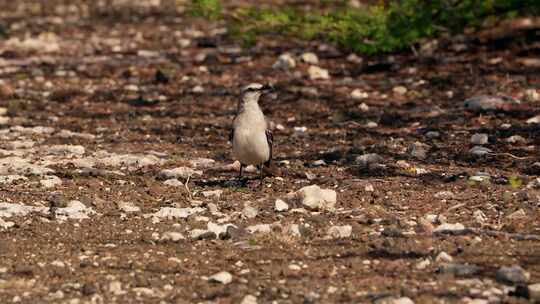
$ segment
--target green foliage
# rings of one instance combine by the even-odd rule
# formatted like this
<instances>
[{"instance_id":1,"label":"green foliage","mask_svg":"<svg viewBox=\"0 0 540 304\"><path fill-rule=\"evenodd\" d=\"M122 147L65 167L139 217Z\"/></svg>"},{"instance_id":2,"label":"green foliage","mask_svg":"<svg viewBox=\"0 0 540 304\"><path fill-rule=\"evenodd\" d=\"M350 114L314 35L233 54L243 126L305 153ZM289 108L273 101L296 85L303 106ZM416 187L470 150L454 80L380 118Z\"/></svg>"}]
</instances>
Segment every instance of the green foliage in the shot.
<instances>
[{"instance_id":1,"label":"green foliage","mask_svg":"<svg viewBox=\"0 0 540 304\"><path fill-rule=\"evenodd\" d=\"M510 186L514 189L517 189L521 187L522 183L522 180L517 176L512 176L509 178L509 182Z\"/></svg>"},{"instance_id":2,"label":"green foliage","mask_svg":"<svg viewBox=\"0 0 540 304\"><path fill-rule=\"evenodd\" d=\"M219 0L192 0L192 4L191 7L190 12L193 16L200 17L204 17L210 19L218 19L221 15L221 5Z\"/></svg>"},{"instance_id":3,"label":"green foliage","mask_svg":"<svg viewBox=\"0 0 540 304\"><path fill-rule=\"evenodd\" d=\"M252 7L237 9L228 20L231 32L249 45L255 43L257 37L262 34L277 34L294 36L309 40L318 39L334 43L344 48L357 52L368 53L390 52L406 48L423 38L436 36L442 32L460 32L466 27L475 27L497 19L526 14L540 14L540 1L532 0L436 0L432 1L416 0L403 0L401 1L391 1L386 5L373 5L361 9L348 7L341 3L329 11L303 11L294 7L264 8ZM215 0L194 0L199 15L216 17L220 11L219 1Z\"/></svg>"}]
</instances>

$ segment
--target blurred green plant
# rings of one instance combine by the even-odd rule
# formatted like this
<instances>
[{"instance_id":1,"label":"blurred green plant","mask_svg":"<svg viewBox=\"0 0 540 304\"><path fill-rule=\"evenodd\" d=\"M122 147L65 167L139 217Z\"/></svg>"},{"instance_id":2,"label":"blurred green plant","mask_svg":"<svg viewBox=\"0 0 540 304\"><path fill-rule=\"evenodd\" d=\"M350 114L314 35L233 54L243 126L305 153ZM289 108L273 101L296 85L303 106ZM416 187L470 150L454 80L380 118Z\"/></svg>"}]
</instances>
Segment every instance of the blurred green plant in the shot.
<instances>
[{"instance_id":1,"label":"blurred green plant","mask_svg":"<svg viewBox=\"0 0 540 304\"><path fill-rule=\"evenodd\" d=\"M433 1L415 0L403 0L401 1L379 1L379 4L357 8L349 7L340 0L332 10L308 11L289 6L269 8L262 8L254 6L239 8L227 16L221 15L228 22L231 33L242 40L248 45L255 43L258 36L262 34L277 34L294 36L310 40L318 39L330 42L352 51L369 54L395 51L409 47L423 38L433 37L444 32L457 33L467 28L490 24L499 19L521 15L540 15L540 1L534 0L437 0ZM217 18L221 10L218 0L193 0L194 8L202 16Z\"/></svg>"},{"instance_id":2,"label":"blurred green plant","mask_svg":"<svg viewBox=\"0 0 540 304\"><path fill-rule=\"evenodd\" d=\"M221 17L221 4L219 0L192 0L191 6L189 11L193 16L200 17L204 17L212 20L217 19Z\"/></svg>"}]
</instances>

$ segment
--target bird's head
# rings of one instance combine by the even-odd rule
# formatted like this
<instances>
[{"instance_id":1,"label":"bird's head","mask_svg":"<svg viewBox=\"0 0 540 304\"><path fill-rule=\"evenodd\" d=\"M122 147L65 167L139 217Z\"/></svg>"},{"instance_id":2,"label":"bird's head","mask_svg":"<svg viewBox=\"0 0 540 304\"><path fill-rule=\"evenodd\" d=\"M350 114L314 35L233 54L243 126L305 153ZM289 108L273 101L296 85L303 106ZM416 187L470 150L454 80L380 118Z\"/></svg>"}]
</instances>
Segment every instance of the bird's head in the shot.
<instances>
[{"instance_id":1,"label":"bird's head","mask_svg":"<svg viewBox=\"0 0 540 304\"><path fill-rule=\"evenodd\" d=\"M251 83L243 88L242 91L242 99L244 102L253 101L257 102L262 94L266 93L273 90L273 86L269 84L264 85L257 83Z\"/></svg>"}]
</instances>

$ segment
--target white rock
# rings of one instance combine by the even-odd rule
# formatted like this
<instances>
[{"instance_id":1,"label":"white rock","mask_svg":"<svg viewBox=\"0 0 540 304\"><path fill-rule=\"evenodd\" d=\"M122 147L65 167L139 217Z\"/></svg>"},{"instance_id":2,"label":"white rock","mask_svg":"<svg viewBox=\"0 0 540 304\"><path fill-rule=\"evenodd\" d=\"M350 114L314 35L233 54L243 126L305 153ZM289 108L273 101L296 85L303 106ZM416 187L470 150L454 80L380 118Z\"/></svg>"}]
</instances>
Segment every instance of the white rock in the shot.
<instances>
[{"instance_id":1,"label":"white rock","mask_svg":"<svg viewBox=\"0 0 540 304\"><path fill-rule=\"evenodd\" d=\"M407 89L406 87L402 86L397 86L392 89L394 93L401 95L402 95L406 94L408 90Z\"/></svg>"},{"instance_id":2,"label":"white rock","mask_svg":"<svg viewBox=\"0 0 540 304\"><path fill-rule=\"evenodd\" d=\"M322 189L317 185L311 185L302 188L296 192L297 196L300 198L303 205L311 209L318 210L334 210L337 200L337 195L335 191L330 189Z\"/></svg>"},{"instance_id":3,"label":"white rock","mask_svg":"<svg viewBox=\"0 0 540 304\"><path fill-rule=\"evenodd\" d=\"M484 223L487 219L487 218L483 211L479 210L475 210L473 213L473 216L476 222L479 223Z\"/></svg>"},{"instance_id":4,"label":"white rock","mask_svg":"<svg viewBox=\"0 0 540 304\"><path fill-rule=\"evenodd\" d=\"M447 200L455 198L455 194L453 192L449 191L441 191L434 194L434 197L438 199L445 199Z\"/></svg>"},{"instance_id":5,"label":"white rock","mask_svg":"<svg viewBox=\"0 0 540 304\"><path fill-rule=\"evenodd\" d=\"M40 207L28 206L20 204L4 203L0 203L0 218L5 217L20 216L24 216L32 212L35 212L44 213L48 212L49 208L44 207Z\"/></svg>"},{"instance_id":6,"label":"white rock","mask_svg":"<svg viewBox=\"0 0 540 304\"><path fill-rule=\"evenodd\" d=\"M198 169L202 169L211 167L215 164L215 160L207 158L196 158L194 159L189 161L190 165Z\"/></svg>"},{"instance_id":7,"label":"white rock","mask_svg":"<svg viewBox=\"0 0 540 304\"><path fill-rule=\"evenodd\" d=\"M538 116L535 116L531 118L526 121L527 124L540 124L540 115L536 115Z\"/></svg>"},{"instance_id":8,"label":"white rock","mask_svg":"<svg viewBox=\"0 0 540 304\"><path fill-rule=\"evenodd\" d=\"M291 54L287 53L285 53L280 55L276 62L271 66L275 69L288 69L296 67L296 63L294 59Z\"/></svg>"},{"instance_id":9,"label":"white rock","mask_svg":"<svg viewBox=\"0 0 540 304\"><path fill-rule=\"evenodd\" d=\"M4 116L8 113L8 109L4 107L0 107L0 116Z\"/></svg>"},{"instance_id":10,"label":"white rock","mask_svg":"<svg viewBox=\"0 0 540 304\"><path fill-rule=\"evenodd\" d=\"M122 283L119 281L113 281L109 283L109 292L110 292L115 295L117 295L117 296L126 294L127 292L122 289Z\"/></svg>"},{"instance_id":11,"label":"white rock","mask_svg":"<svg viewBox=\"0 0 540 304\"><path fill-rule=\"evenodd\" d=\"M124 90L133 92L137 92L139 91L139 87L138 86L133 84L129 84L129 85L124 86Z\"/></svg>"},{"instance_id":12,"label":"white rock","mask_svg":"<svg viewBox=\"0 0 540 304\"><path fill-rule=\"evenodd\" d=\"M465 229L464 225L460 223L450 224L452 223L444 223L435 228L433 232L436 233L458 233L464 231Z\"/></svg>"},{"instance_id":13,"label":"white rock","mask_svg":"<svg viewBox=\"0 0 540 304\"><path fill-rule=\"evenodd\" d=\"M10 117L4 116L0 116L0 125L5 125L9 123L10 119Z\"/></svg>"},{"instance_id":14,"label":"white rock","mask_svg":"<svg viewBox=\"0 0 540 304\"><path fill-rule=\"evenodd\" d=\"M199 85L196 85L196 86L192 88L192 92L195 93L199 93L197 94L204 93L205 90L203 86Z\"/></svg>"},{"instance_id":15,"label":"white rock","mask_svg":"<svg viewBox=\"0 0 540 304\"><path fill-rule=\"evenodd\" d=\"M10 221L4 221L1 217L0 220L0 228L3 229L7 229L12 227L16 224Z\"/></svg>"},{"instance_id":16,"label":"white rock","mask_svg":"<svg viewBox=\"0 0 540 304\"><path fill-rule=\"evenodd\" d=\"M14 156L0 159L0 175L37 175L39 176L54 173L54 170L46 167L30 163L29 160Z\"/></svg>"},{"instance_id":17,"label":"white rock","mask_svg":"<svg viewBox=\"0 0 540 304\"><path fill-rule=\"evenodd\" d=\"M245 218L250 219L255 218L258 214L258 210L250 205L251 204L245 204L245 205L242 211L242 216Z\"/></svg>"},{"instance_id":18,"label":"white rock","mask_svg":"<svg viewBox=\"0 0 540 304\"><path fill-rule=\"evenodd\" d=\"M85 153L85 149L83 146L79 145L53 145L55 146L46 147L46 148L50 154L57 155L82 155Z\"/></svg>"},{"instance_id":19,"label":"white rock","mask_svg":"<svg viewBox=\"0 0 540 304\"><path fill-rule=\"evenodd\" d=\"M431 263L431 261L427 258L426 258L417 263L415 266L416 269L423 270L427 268Z\"/></svg>"},{"instance_id":20,"label":"white rock","mask_svg":"<svg viewBox=\"0 0 540 304\"><path fill-rule=\"evenodd\" d=\"M233 278L231 274L230 273L225 271L221 271L221 272L215 274L209 277L209 281L214 282L222 283L223 284L227 284L231 283Z\"/></svg>"},{"instance_id":21,"label":"white rock","mask_svg":"<svg viewBox=\"0 0 540 304\"><path fill-rule=\"evenodd\" d=\"M303 269L298 265L294 264L293 264L291 264L287 267L291 270L294 271L299 271Z\"/></svg>"},{"instance_id":22,"label":"white rock","mask_svg":"<svg viewBox=\"0 0 540 304\"><path fill-rule=\"evenodd\" d=\"M162 235L161 240L166 241L177 242L185 239L184 235L182 233L171 231L167 231L169 232L166 232Z\"/></svg>"},{"instance_id":23,"label":"white rock","mask_svg":"<svg viewBox=\"0 0 540 304\"><path fill-rule=\"evenodd\" d=\"M289 207L287 203L280 199L276 199L275 204L275 210L279 212L286 211L290 208Z\"/></svg>"},{"instance_id":24,"label":"white rock","mask_svg":"<svg viewBox=\"0 0 540 304\"><path fill-rule=\"evenodd\" d=\"M215 200L219 200L223 192L223 190L217 189L219 190L215 190L203 191L202 193L203 197L208 198L214 199Z\"/></svg>"},{"instance_id":25,"label":"white rock","mask_svg":"<svg viewBox=\"0 0 540 304\"><path fill-rule=\"evenodd\" d=\"M519 135L514 135L505 139L506 142L511 143L518 143L523 144L527 142L527 140L523 137Z\"/></svg>"},{"instance_id":26,"label":"white rock","mask_svg":"<svg viewBox=\"0 0 540 304\"><path fill-rule=\"evenodd\" d=\"M242 300L240 304L257 304L258 302L256 297L252 295L246 295Z\"/></svg>"},{"instance_id":27,"label":"white rock","mask_svg":"<svg viewBox=\"0 0 540 304\"><path fill-rule=\"evenodd\" d=\"M150 217L168 219L179 219L186 218L194 214L199 213L204 211L205 209L200 207L190 208L180 208L166 207L162 207L161 209L154 213L150 214L146 214L145 217Z\"/></svg>"},{"instance_id":28,"label":"white rock","mask_svg":"<svg viewBox=\"0 0 540 304\"><path fill-rule=\"evenodd\" d=\"M284 233L296 237L301 237L302 235L301 231L300 230L300 226L297 224L291 224L287 226L286 226L284 230Z\"/></svg>"},{"instance_id":29,"label":"white rock","mask_svg":"<svg viewBox=\"0 0 540 304\"><path fill-rule=\"evenodd\" d=\"M180 178L185 180L186 179L194 175L202 175L202 171L194 170L188 167L179 167L178 168L170 169L166 169L162 170L159 174L161 178L165 179Z\"/></svg>"},{"instance_id":30,"label":"white rock","mask_svg":"<svg viewBox=\"0 0 540 304\"><path fill-rule=\"evenodd\" d=\"M469 151L470 154L480 157L481 156L487 155L493 152L492 151L492 150L488 148L481 146L473 146Z\"/></svg>"},{"instance_id":31,"label":"white rock","mask_svg":"<svg viewBox=\"0 0 540 304\"><path fill-rule=\"evenodd\" d=\"M363 167L367 167L371 165L379 164L383 162L383 158L379 155L375 153L370 153L366 154L360 155L356 157L355 162L359 165Z\"/></svg>"},{"instance_id":32,"label":"white rock","mask_svg":"<svg viewBox=\"0 0 540 304\"><path fill-rule=\"evenodd\" d=\"M484 145L488 143L488 135L484 133L476 133L471 136L470 142L475 145Z\"/></svg>"},{"instance_id":33,"label":"white rock","mask_svg":"<svg viewBox=\"0 0 540 304\"><path fill-rule=\"evenodd\" d=\"M74 132L67 130L62 130L56 135L62 138L80 138L90 140L92 140L96 138L96 136L92 134L86 133L82 133Z\"/></svg>"},{"instance_id":34,"label":"white rock","mask_svg":"<svg viewBox=\"0 0 540 304\"><path fill-rule=\"evenodd\" d=\"M535 303L540 303L540 283L535 283L537 284L532 284L528 286L530 299Z\"/></svg>"},{"instance_id":35,"label":"white rock","mask_svg":"<svg viewBox=\"0 0 540 304\"><path fill-rule=\"evenodd\" d=\"M272 231L271 225L267 224L259 224L255 225L249 226L245 229L249 232L253 234L258 233L271 233Z\"/></svg>"},{"instance_id":36,"label":"white rock","mask_svg":"<svg viewBox=\"0 0 540 304\"><path fill-rule=\"evenodd\" d=\"M0 175L0 184L10 184L16 181L21 180L28 180L28 178L24 176L18 175Z\"/></svg>"},{"instance_id":37,"label":"white rock","mask_svg":"<svg viewBox=\"0 0 540 304\"><path fill-rule=\"evenodd\" d=\"M352 226L348 225L343 225L345 226L332 226L328 229L327 233L329 237L336 238L347 238L351 236L352 232Z\"/></svg>"},{"instance_id":38,"label":"white rock","mask_svg":"<svg viewBox=\"0 0 540 304\"><path fill-rule=\"evenodd\" d=\"M321 68L317 66L311 65L308 69L309 78L312 80L326 80L330 78L328 70Z\"/></svg>"},{"instance_id":39,"label":"white rock","mask_svg":"<svg viewBox=\"0 0 540 304\"><path fill-rule=\"evenodd\" d=\"M163 184L168 185L166 186L176 187L180 187L185 185L177 179L176 178L172 178L164 181Z\"/></svg>"},{"instance_id":40,"label":"white rock","mask_svg":"<svg viewBox=\"0 0 540 304\"><path fill-rule=\"evenodd\" d=\"M52 188L54 187L62 184L62 180L56 176L52 175L48 175L50 176L45 176L45 178L41 180L40 179L40 183L43 187L48 188Z\"/></svg>"},{"instance_id":41,"label":"white rock","mask_svg":"<svg viewBox=\"0 0 540 304\"><path fill-rule=\"evenodd\" d=\"M316 54L312 52L306 52L301 55L301 60L304 62L315 65L318 64L319 61L318 58Z\"/></svg>"},{"instance_id":42,"label":"white rock","mask_svg":"<svg viewBox=\"0 0 540 304\"><path fill-rule=\"evenodd\" d=\"M435 259L435 261L440 262L448 262L448 263L453 261L453 259L450 255L443 251L439 253Z\"/></svg>"},{"instance_id":43,"label":"white rock","mask_svg":"<svg viewBox=\"0 0 540 304\"><path fill-rule=\"evenodd\" d=\"M97 151L94 155L97 162L103 165L108 166L115 166L113 167L123 166L134 167L138 168L147 166L163 164L166 161L156 156L156 153L152 154L143 155L139 154L122 154L110 153L106 151Z\"/></svg>"},{"instance_id":44,"label":"white rock","mask_svg":"<svg viewBox=\"0 0 540 304\"><path fill-rule=\"evenodd\" d=\"M537 91L536 89L527 89L525 92L525 99L528 101L535 102L540 101L540 95Z\"/></svg>"},{"instance_id":45,"label":"white rock","mask_svg":"<svg viewBox=\"0 0 540 304\"><path fill-rule=\"evenodd\" d=\"M124 212L129 213L136 212L140 212L141 208L130 202L120 201L119 201L117 204L118 209Z\"/></svg>"},{"instance_id":46,"label":"white rock","mask_svg":"<svg viewBox=\"0 0 540 304\"><path fill-rule=\"evenodd\" d=\"M55 214L57 219L64 220L73 219L77 220L90 218L89 216L97 213L91 208L86 206L81 202L76 200L72 200L67 203L66 207L60 208L55 209Z\"/></svg>"},{"instance_id":47,"label":"white rock","mask_svg":"<svg viewBox=\"0 0 540 304\"><path fill-rule=\"evenodd\" d=\"M351 98L356 100L360 100L365 99L369 97L369 95L368 93L363 91L359 89L354 89L351 93Z\"/></svg>"},{"instance_id":48,"label":"white rock","mask_svg":"<svg viewBox=\"0 0 540 304\"><path fill-rule=\"evenodd\" d=\"M207 225L207 231L213 232L216 236L218 238L220 238L226 235L227 235L227 229L230 227L234 227L234 228L238 227L232 224L224 224L222 225L216 224L212 222L208 222Z\"/></svg>"}]
</instances>

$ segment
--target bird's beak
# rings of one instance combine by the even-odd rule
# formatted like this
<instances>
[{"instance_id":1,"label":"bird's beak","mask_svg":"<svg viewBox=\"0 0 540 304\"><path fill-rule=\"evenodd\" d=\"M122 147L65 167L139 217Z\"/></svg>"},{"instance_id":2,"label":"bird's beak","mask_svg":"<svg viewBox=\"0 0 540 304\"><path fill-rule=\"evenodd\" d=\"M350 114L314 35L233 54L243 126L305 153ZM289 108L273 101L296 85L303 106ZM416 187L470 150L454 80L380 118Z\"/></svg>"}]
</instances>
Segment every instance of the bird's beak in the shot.
<instances>
[{"instance_id":1,"label":"bird's beak","mask_svg":"<svg viewBox=\"0 0 540 304\"><path fill-rule=\"evenodd\" d=\"M263 84L262 90L266 92L271 92L275 91L275 89L273 85L271 84L265 84L264 86Z\"/></svg>"}]
</instances>

